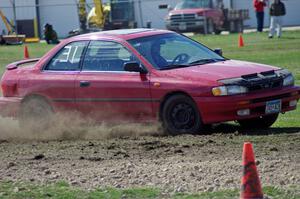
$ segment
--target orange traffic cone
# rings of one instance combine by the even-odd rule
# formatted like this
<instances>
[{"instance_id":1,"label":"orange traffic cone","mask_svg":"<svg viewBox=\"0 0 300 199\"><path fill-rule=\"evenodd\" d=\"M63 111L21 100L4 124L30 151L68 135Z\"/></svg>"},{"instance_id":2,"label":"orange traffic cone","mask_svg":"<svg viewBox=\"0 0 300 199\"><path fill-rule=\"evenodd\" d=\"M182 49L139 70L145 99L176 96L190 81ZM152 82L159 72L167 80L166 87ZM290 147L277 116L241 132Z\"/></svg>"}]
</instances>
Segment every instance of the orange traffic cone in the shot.
<instances>
[{"instance_id":1,"label":"orange traffic cone","mask_svg":"<svg viewBox=\"0 0 300 199\"><path fill-rule=\"evenodd\" d=\"M242 34L240 32L239 37L239 43L238 47L244 47L244 42Z\"/></svg>"},{"instance_id":2,"label":"orange traffic cone","mask_svg":"<svg viewBox=\"0 0 300 199\"><path fill-rule=\"evenodd\" d=\"M24 59L29 59L30 58L29 55L28 48L25 44L24 51Z\"/></svg>"},{"instance_id":3,"label":"orange traffic cone","mask_svg":"<svg viewBox=\"0 0 300 199\"><path fill-rule=\"evenodd\" d=\"M241 193L240 198L243 199L263 199L263 194L260 181L257 170L255 160L252 144L248 142L246 142L245 144L244 142L243 155L243 164L242 162L243 170L243 176L241 182Z\"/></svg>"}]
</instances>

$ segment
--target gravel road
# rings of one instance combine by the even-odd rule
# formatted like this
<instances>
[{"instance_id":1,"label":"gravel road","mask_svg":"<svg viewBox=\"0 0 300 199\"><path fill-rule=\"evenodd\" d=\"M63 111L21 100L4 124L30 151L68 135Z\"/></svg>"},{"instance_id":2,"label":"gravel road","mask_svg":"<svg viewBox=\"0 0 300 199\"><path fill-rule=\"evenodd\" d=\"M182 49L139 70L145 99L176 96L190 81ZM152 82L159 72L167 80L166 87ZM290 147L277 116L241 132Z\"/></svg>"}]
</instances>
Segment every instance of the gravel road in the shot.
<instances>
[{"instance_id":1,"label":"gravel road","mask_svg":"<svg viewBox=\"0 0 300 199\"><path fill-rule=\"evenodd\" d=\"M33 183L49 183L64 180L75 186L91 189L101 187L115 187L119 188L136 187L157 187L169 192L191 192L212 191L230 188L240 188L242 146L244 141L252 141L263 186L269 185L283 187L300 184L300 128L274 128L266 131L252 132L248 135L239 133L234 125L221 125L214 128L212 135L205 135L164 136L160 135L144 136L123 136L116 138L109 138L94 140L30 141L0 140L0 181L29 181Z\"/></svg>"}]
</instances>

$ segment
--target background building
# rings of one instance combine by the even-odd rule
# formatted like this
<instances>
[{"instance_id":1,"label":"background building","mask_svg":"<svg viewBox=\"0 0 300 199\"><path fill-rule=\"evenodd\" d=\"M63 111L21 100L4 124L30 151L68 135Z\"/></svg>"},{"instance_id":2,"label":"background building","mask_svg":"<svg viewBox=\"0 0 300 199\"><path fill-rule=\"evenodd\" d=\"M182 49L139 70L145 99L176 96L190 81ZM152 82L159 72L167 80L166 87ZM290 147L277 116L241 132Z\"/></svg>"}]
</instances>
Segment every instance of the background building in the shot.
<instances>
[{"instance_id":1,"label":"background building","mask_svg":"<svg viewBox=\"0 0 300 199\"><path fill-rule=\"evenodd\" d=\"M17 24L18 24L18 33L25 33L29 37L41 35L44 24L48 23L52 24L60 37L66 37L69 31L75 29L79 29L78 4L78 0L14 0L15 2ZM135 13L134 14L138 27L146 27L148 22L151 22L151 26L154 28L165 28L164 21L165 16L168 14L168 9L159 9L159 5L168 5L174 8L175 6L181 0L128 0L134 2ZM250 13L250 19L245 22L245 27L252 28L256 26L256 19L252 4L252 0L223 0L226 8L243 9L249 9ZM287 10L287 14L284 19L284 26L291 26L300 25L300 12L298 11L300 7L300 0L284 0ZM9 20L13 21L14 17L13 12L12 0L0 0L0 8ZM269 24L269 16L267 8L265 22L266 28ZM5 30L5 27L1 19L0 22L0 31ZM93 7L93 0L87 0L88 7ZM110 1L108 0L103 0L103 3Z\"/></svg>"}]
</instances>

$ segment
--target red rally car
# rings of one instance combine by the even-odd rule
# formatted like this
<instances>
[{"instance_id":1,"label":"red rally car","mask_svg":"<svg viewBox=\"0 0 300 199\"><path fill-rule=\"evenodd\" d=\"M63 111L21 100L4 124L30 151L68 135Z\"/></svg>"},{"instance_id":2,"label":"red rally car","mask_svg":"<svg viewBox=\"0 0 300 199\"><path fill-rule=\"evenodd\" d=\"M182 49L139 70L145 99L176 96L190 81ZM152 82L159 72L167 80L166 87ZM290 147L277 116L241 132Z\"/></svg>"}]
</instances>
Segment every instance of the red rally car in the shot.
<instances>
[{"instance_id":1,"label":"red rally car","mask_svg":"<svg viewBox=\"0 0 300 199\"><path fill-rule=\"evenodd\" d=\"M0 98L0 109L2 115L35 121L44 120L49 113L64 111L76 111L87 117L91 117L99 121L137 121L142 122L160 120L166 131L172 134L197 133L207 124L229 121L237 121L243 126L265 128L270 127L276 120L279 114L296 109L297 103L300 97L300 88L294 85L294 76L287 70L271 66L241 61L231 60L224 58L220 50L213 51L199 43L182 35L170 31L146 29L132 29L130 30L118 30L87 34L67 39L62 42L40 59L25 60L9 64L1 82L3 97Z\"/></svg>"}]
</instances>

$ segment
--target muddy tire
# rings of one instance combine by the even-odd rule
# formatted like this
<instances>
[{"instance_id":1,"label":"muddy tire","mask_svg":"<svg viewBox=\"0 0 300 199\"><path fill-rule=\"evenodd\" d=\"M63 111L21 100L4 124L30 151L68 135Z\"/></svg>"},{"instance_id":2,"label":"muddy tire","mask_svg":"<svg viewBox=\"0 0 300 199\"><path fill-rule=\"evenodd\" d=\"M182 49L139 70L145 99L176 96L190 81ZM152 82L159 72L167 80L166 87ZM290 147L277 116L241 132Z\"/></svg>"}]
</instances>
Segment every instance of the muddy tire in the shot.
<instances>
[{"instance_id":1,"label":"muddy tire","mask_svg":"<svg viewBox=\"0 0 300 199\"><path fill-rule=\"evenodd\" d=\"M53 111L51 107L48 102L44 99L40 97L31 97L27 99L26 99L22 102L20 112L19 119L19 123L21 128L25 128L28 130L35 130L33 131L43 130L49 127L51 123L51 120L53 115Z\"/></svg>"},{"instance_id":2,"label":"muddy tire","mask_svg":"<svg viewBox=\"0 0 300 199\"><path fill-rule=\"evenodd\" d=\"M162 110L162 118L164 131L168 134L172 135L189 134L198 134L203 126L201 118L197 107L193 100L189 97L184 95L174 95L169 98L165 103Z\"/></svg>"},{"instance_id":3,"label":"muddy tire","mask_svg":"<svg viewBox=\"0 0 300 199\"><path fill-rule=\"evenodd\" d=\"M265 129L270 127L275 123L277 119L279 114L271 114L273 115L268 115L257 118L243 120L239 120L238 122L241 126L242 128L251 129Z\"/></svg>"}]
</instances>

